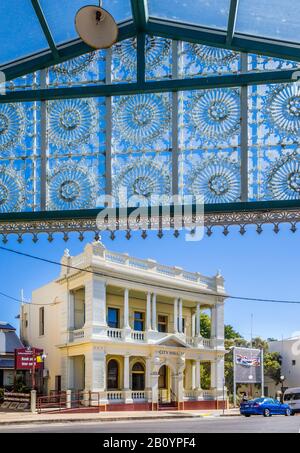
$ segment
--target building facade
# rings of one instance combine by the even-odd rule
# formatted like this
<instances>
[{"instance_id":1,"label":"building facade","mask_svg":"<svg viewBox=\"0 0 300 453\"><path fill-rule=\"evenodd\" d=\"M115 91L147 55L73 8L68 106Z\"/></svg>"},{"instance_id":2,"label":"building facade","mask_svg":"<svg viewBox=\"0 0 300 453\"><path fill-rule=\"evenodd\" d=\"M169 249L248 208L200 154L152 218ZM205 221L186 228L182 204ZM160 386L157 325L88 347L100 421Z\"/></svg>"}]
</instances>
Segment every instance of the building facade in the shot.
<instances>
[{"instance_id":1,"label":"building facade","mask_svg":"<svg viewBox=\"0 0 300 453\"><path fill-rule=\"evenodd\" d=\"M31 305L23 306L21 312L21 336L24 343L43 349L47 356L45 363L45 392L65 390L86 391L97 394L100 406L105 405L108 410L155 409L162 404L174 404L180 408L209 408L222 407L224 396L224 302L226 295L222 275L210 278L178 268L161 265L152 260L143 260L106 250L100 241L86 246L84 252L78 256L72 258L67 250L62 260L61 274L59 278L34 292ZM211 338L201 338L200 316L203 311L211 316ZM210 387L202 389L201 376L203 367L209 369Z\"/></svg>"},{"instance_id":2,"label":"building facade","mask_svg":"<svg viewBox=\"0 0 300 453\"><path fill-rule=\"evenodd\" d=\"M268 388L268 394L271 396L277 396L281 392L282 388L285 390L289 388L300 388L300 337L294 337L292 338L286 339L279 341L275 341L269 342L269 348L270 352L279 352L281 359L281 374L284 378L283 383L276 384L275 382L270 380L266 381L266 384Z\"/></svg>"},{"instance_id":3,"label":"building facade","mask_svg":"<svg viewBox=\"0 0 300 453\"><path fill-rule=\"evenodd\" d=\"M21 342L16 333L16 329L9 324L4 322L0 322L0 388L6 388L10 389L14 386L15 368L15 349L22 348L23 346Z\"/></svg>"}]
</instances>

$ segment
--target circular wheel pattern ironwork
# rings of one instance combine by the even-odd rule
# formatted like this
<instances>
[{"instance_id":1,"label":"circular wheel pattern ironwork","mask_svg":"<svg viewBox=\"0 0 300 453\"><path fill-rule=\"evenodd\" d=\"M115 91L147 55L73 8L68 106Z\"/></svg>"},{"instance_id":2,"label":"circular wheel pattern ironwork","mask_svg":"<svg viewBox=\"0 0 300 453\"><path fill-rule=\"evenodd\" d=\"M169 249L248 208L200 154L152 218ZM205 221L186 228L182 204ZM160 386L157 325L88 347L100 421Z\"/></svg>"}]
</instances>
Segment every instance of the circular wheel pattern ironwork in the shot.
<instances>
[{"instance_id":1,"label":"circular wheel pattern ironwork","mask_svg":"<svg viewBox=\"0 0 300 453\"><path fill-rule=\"evenodd\" d=\"M162 38L152 37L147 34L145 42L145 51L146 65L148 69L153 70L158 68L168 54L170 50L171 46L171 41ZM130 40L126 40L121 43L117 44L116 49L116 53L119 57L126 68L130 70L136 70L137 62L137 56L136 52L137 48L137 40L138 39L134 38Z\"/></svg>"},{"instance_id":2,"label":"circular wheel pattern ironwork","mask_svg":"<svg viewBox=\"0 0 300 453\"><path fill-rule=\"evenodd\" d=\"M295 136L299 139L300 131L300 86L296 84L289 85L280 85L276 87L266 99L266 111L267 115L270 119L271 123L276 130L284 135L289 134Z\"/></svg>"},{"instance_id":3,"label":"circular wheel pattern ironwork","mask_svg":"<svg viewBox=\"0 0 300 453\"><path fill-rule=\"evenodd\" d=\"M8 166L0 166L0 213L15 212L20 212L24 207L26 198L25 191L25 186L22 180L17 171L12 168Z\"/></svg>"},{"instance_id":4,"label":"circular wheel pattern ironwork","mask_svg":"<svg viewBox=\"0 0 300 453\"><path fill-rule=\"evenodd\" d=\"M204 160L193 168L189 177L188 178L188 185L189 189L195 196L202 195L206 204L237 202L241 195L240 172L240 166L236 163L231 162L227 159L209 158Z\"/></svg>"},{"instance_id":5,"label":"circular wheel pattern ironwork","mask_svg":"<svg viewBox=\"0 0 300 453\"><path fill-rule=\"evenodd\" d=\"M192 123L195 130L204 138L211 140L225 140L237 133L240 127L240 100L239 93L234 90L228 90L218 89L206 91L193 95L188 107L189 114L188 115Z\"/></svg>"},{"instance_id":6,"label":"circular wheel pattern ironwork","mask_svg":"<svg viewBox=\"0 0 300 453\"><path fill-rule=\"evenodd\" d=\"M53 70L56 74L66 76L71 78L77 76L87 70L90 66L96 59L96 52L92 52L80 56L74 59L65 62L60 64L53 67Z\"/></svg>"},{"instance_id":7,"label":"circular wheel pattern ironwork","mask_svg":"<svg viewBox=\"0 0 300 453\"><path fill-rule=\"evenodd\" d=\"M8 151L15 146L20 143L25 133L26 127L26 118L24 108L19 104L0 104L0 152L4 154L4 153Z\"/></svg>"},{"instance_id":8,"label":"circular wheel pattern ironwork","mask_svg":"<svg viewBox=\"0 0 300 453\"><path fill-rule=\"evenodd\" d=\"M122 98L115 107L114 114L114 126L116 131L120 138L131 144L142 146L146 144L151 143L160 137L166 129L170 126L171 116L171 110L170 106L163 96L152 94L144 94L140 95Z\"/></svg>"},{"instance_id":9,"label":"circular wheel pattern ironwork","mask_svg":"<svg viewBox=\"0 0 300 453\"><path fill-rule=\"evenodd\" d=\"M190 44L193 53L198 57L200 61L212 66L224 66L229 65L235 61L236 61L238 57L238 53L225 49L210 47L205 45L197 44Z\"/></svg>"},{"instance_id":10,"label":"circular wheel pattern ironwork","mask_svg":"<svg viewBox=\"0 0 300 453\"><path fill-rule=\"evenodd\" d=\"M127 192L126 194L128 199L135 196L143 197L149 199L153 196L170 195L171 187L171 182L170 175L164 170L163 166L148 159L141 159L128 164L114 179L114 193L116 198L123 198L123 192L125 188Z\"/></svg>"},{"instance_id":11,"label":"circular wheel pattern ironwork","mask_svg":"<svg viewBox=\"0 0 300 453\"><path fill-rule=\"evenodd\" d=\"M96 178L91 174L91 170L86 166L72 162L68 162L55 168L50 174L48 178L48 198L49 196L48 207L49 210L71 210L95 208L97 193L97 189Z\"/></svg>"},{"instance_id":12,"label":"circular wheel pattern ironwork","mask_svg":"<svg viewBox=\"0 0 300 453\"><path fill-rule=\"evenodd\" d=\"M91 136L96 132L97 122L97 109L93 100L75 99L74 100L54 101L49 103L48 107L49 119L49 127L48 134L50 143L59 147L73 148L88 143Z\"/></svg>"},{"instance_id":13,"label":"circular wheel pattern ironwork","mask_svg":"<svg viewBox=\"0 0 300 453\"><path fill-rule=\"evenodd\" d=\"M280 200L293 200L300 199L300 154L294 153L285 156L279 159L274 163L269 172L267 176L267 184L268 190L271 194L273 199Z\"/></svg>"}]
</instances>

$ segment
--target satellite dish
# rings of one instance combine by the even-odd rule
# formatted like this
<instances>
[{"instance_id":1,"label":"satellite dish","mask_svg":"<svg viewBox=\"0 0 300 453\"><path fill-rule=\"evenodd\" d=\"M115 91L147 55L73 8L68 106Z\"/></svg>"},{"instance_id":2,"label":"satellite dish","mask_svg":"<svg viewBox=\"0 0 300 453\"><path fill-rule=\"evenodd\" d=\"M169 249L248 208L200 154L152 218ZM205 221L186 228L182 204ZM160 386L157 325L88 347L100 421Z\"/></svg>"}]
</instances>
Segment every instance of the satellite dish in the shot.
<instances>
[{"instance_id":1,"label":"satellite dish","mask_svg":"<svg viewBox=\"0 0 300 453\"><path fill-rule=\"evenodd\" d=\"M95 49L104 49L109 48L116 43L118 36L118 27L112 15L102 8L95 6L85 6L77 12L75 20L75 26L78 33L82 40L91 47Z\"/></svg>"}]
</instances>

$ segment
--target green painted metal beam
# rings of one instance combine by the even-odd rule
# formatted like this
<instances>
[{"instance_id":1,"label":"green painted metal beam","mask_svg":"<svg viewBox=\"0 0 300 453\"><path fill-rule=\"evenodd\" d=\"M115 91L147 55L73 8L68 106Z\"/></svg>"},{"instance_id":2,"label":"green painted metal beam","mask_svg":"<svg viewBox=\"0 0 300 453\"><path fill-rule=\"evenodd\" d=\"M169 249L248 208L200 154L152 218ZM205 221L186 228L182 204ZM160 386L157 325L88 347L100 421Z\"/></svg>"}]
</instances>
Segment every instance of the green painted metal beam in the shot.
<instances>
[{"instance_id":1,"label":"green painted metal beam","mask_svg":"<svg viewBox=\"0 0 300 453\"><path fill-rule=\"evenodd\" d=\"M292 200L290 201L273 201L251 202L242 202L223 204L211 204L205 205L205 213L210 214L214 214L242 212L267 212L285 210L300 210L300 200ZM97 208L99 209L68 211L54 211L34 212L10 213L0 214L0 223L23 221L42 221L53 220L55 221L73 219L95 219L100 212L102 212L105 208ZM116 211L116 218L125 218L137 210L135 208L118 208ZM152 207L153 210L156 214L157 208L161 216L165 207L156 208ZM171 217L174 213L174 206L170 206ZM151 208L144 208L148 210L148 215L151 215ZM193 205L193 212L196 212L196 205Z\"/></svg>"},{"instance_id":2,"label":"green painted metal beam","mask_svg":"<svg viewBox=\"0 0 300 453\"><path fill-rule=\"evenodd\" d=\"M284 43L279 41L254 37L238 34L234 34L231 45L227 45L227 31L220 31L202 28L190 25L183 24L173 21L154 19L150 17L146 27L146 32L152 35L190 42L203 44L215 47L225 48L239 52L259 54L279 58L288 59L296 61L300 61L300 45L288 43Z\"/></svg>"},{"instance_id":3,"label":"green painted metal beam","mask_svg":"<svg viewBox=\"0 0 300 453\"><path fill-rule=\"evenodd\" d=\"M151 93L172 92L218 88L237 87L241 86L262 85L274 83L285 83L292 82L295 70L281 70L279 71L273 71L246 73L203 77L188 79L178 79L146 82L142 83L134 83L90 86L43 89L19 91L10 92L0 97L0 103L44 101L64 99L100 97L110 96L131 95L143 93Z\"/></svg>"},{"instance_id":4,"label":"green painted metal beam","mask_svg":"<svg viewBox=\"0 0 300 453\"><path fill-rule=\"evenodd\" d=\"M59 58L58 62L55 60L51 51L39 53L29 58L17 61L13 64L0 66L0 71L4 72L7 81L13 80L17 78L34 72L38 70L44 69L77 57L95 50L93 49L80 40L77 40L62 46L58 46ZM119 31L118 42L136 35L136 30L133 22L131 21L119 26Z\"/></svg>"},{"instance_id":5,"label":"green painted metal beam","mask_svg":"<svg viewBox=\"0 0 300 453\"><path fill-rule=\"evenodd\" d=\"M55 43L51 32L44 14L40 5L40 4L39 0L31 0L31 2L41 26L44 34L49 45L53 58L56 62L59 61L59 53Z\"/></svg>"},{"instance_id":6,"label":"green painted metal beam","mask_svg":"<svg viewBox=\"0 0 300 453\"><path fill-rule=\"evenodd\" d=\"M232 40L234 35L238 9L239 4L239 0L231 0L230 4L229 17L227 30L226 45L230 46L232 44Z\"/></svg>"},{"instance_id":7,"label":"green painted metal beam","mask_svg":"<svg viewBox=\"0 0 300 453\"><path fill-rule=\"evenodd\" d=\"M131 3L133 18L136 28L137 32L141 32L145 31L147 23L149 19L148 6L148 0L131 0Z\"/></svg>"},{"instance_id":8,"label":"green painted metal beam","mask_svg":"<svg viewBox=\"0 0 300 453\"><path fill-rule=\"evenodd\" d=\"M146 39L145 33L141 32L139 32L137 36L137 80L138 84L143 84L145 83L146 75L146 64L145 51L146 43L145 39Z\"/></svg>"}]
</instances>

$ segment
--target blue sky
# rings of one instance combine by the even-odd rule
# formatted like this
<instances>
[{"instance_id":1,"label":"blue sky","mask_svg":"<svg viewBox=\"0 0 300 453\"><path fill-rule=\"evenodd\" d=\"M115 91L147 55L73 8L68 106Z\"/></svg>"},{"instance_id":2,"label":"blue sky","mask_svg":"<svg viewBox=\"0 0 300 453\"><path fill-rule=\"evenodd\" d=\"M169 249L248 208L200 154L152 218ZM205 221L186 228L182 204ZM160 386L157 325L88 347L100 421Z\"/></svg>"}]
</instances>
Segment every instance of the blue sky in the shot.
<instances>
[{"instance_id":1,"label":"blue sky","mask_svg":"<svg viewBox=\"0 0 300 453\"><path fill-rule=\"evenodd\" d=\"M186 242L183 235L176 240L170 231L160 241L153 232L146 241L136 234L129 242L124 237L124 233L117 234L115 241L111 241L108 235L104 234L102 240L106 247L114 251L125 252L137 257L154 259L168 265L174 265L211 276L220 269L226 280L226 290L231 295L296 300L300 300L299 279L299 232L291 233L288 226L282 226L278 236L273 232L271 226L265 226L262 234L258 235L253 227L249 227L245 236L241 236L236 228L231 228L229 236L225 238L220 229L216 229L212 237L206 237L200 242ZM251 313L254 318L254 335L279 338L288 337L300 330L300 305L279 305L257 302L248 302L228 300L226 304L226 322L231 324L244 336L249 338L251 329ZM19 298L22 287L27 298L31 298L31 291L56 277L59 271L57 267L0 251L0 291ZM72 255L80 253L86 243L92 240L92 235L87 235L83 244L77 239L78 235L74 234L68 243L63 242L62 235L57 235L53 243L49 244L45 236L41 236L38 244L33 244L31 237L25 237L23 244L18 244L15 238L11 237L6 247L56 260L60 260L65 248L69 248ZM0 319L18 325L14 318L18 313L18 304L0 297Z\"/></svg>"}]
</instances>

